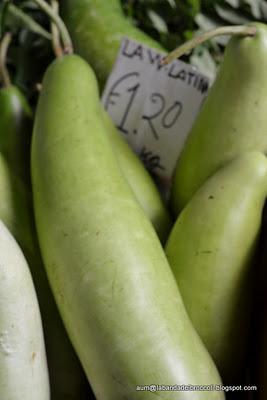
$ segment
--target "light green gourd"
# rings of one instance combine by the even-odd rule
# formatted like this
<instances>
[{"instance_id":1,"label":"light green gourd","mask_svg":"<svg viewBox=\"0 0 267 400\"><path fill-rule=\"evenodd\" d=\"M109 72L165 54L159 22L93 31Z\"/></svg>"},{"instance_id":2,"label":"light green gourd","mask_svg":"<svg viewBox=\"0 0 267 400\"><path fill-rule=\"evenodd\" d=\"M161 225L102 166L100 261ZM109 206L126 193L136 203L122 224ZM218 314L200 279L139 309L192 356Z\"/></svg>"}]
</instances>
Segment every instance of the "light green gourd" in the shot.
<instances>
[{"instance_id":1,"label":"light green gourd","mask_svg":"<svg viewBox=\"0 0 267 400\"><path fill-rule=\"evenodd\" d=\"M225 384L240 384L239 375L244 372L244 367L249 346L248 342L249 326L251 314L251 295L253 280L254 257L261 225L262 212L267 192L267 159L263 154L256 152L249 152L238 157L226 165L206 181L204 185L198 190L181 213L176 222L170 234L165 250L180 290L187 311L196 329L214 360L221 374Z\"/></svg>"},{"instance_id":2,"label":"light green gourd","mask_svg":"<svg viewBox=\"0 0 267 400\"><path fill-rule=\"evenodd\" d=\"M32 157L32 175L35 213L40 246L52 289L69 334L98 400L155 399L155 393L135 390L137 385L162 384L202 384L221 383L215 366L192 326L183 306L178 289L155 231L141 208L122 174L105 132L95 77L87 63L77 56L69 55L55 61L46 72L36 114L33 138ZM156 394L159 399L196 400L221 400L225 395L221 392L201 392L163 391Z\"/></svg>"},{"instance_id":3,"label":"light green gourd","mask_svg":"<svg viewBox=\"0 0 267 400\"><path fill-rule=\"evenodd\" d=\"M266 103L267 83L266 77L267 63L267 25L259 23L252 23L257 29L255 36L235 36L231 38L226 48L223 62L216 80L211 89L196 119L177 164L172 191L172 208L175 215L179 213L197 190L206 180L210 176L226 163L246 151L256 150L267 154L267 139L266 130L267 122Z\"/></svg>"},{"instance_id":4,"label":"light green gourd","mask_svg":"<svg viewBox=\"0 0 267 400\"><path fill-rule=\"evenodd\" d=\"M122 172L133 191L138 201L149 219L152 223L162 243L164 244L171 228L172 222L169 214L164 204L160 194L152 178L141 162L138 157L133 151L117 130L107 112L103 108L103 119L106 131L109 137L120 167Z\"/></svg>"}]
</instances>

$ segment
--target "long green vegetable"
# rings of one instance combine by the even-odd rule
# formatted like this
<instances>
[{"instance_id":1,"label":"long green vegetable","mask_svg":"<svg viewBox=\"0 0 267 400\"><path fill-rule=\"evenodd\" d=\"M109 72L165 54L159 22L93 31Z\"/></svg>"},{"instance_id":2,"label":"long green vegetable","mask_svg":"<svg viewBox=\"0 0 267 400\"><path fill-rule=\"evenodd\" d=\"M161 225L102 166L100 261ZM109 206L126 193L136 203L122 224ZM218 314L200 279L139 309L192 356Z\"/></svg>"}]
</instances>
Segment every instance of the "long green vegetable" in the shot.
<instances>
[{"instance_id":1,"label":"long green vegetable","mask_svg":"<svg viewBox=\"0 0 267 400\"><path fill-rule=\"evenodd\" d=\"M213 363L187 317L179 292L159 241L150 223L134 197L120 170L104 129L95 76L87 63L77 56L70 55L54 61L46 73L37 109L33 138L32 171L35 215L42 253L52 289L69 334L98 400L155 399L155 393L136 391L137 385L162 384L205 384L220 383L220 379ZM192 391L189 399L196 400L224 399L224 393L217 391ZM188 392L179 391L165 392L157 392L158 399L188 399Z\"/></svg>"},{"instance_id":2,"label":"long green vegetable","mask_svg":"<svg viewBox=\"0 0 267 400\"><path fill-rule=\"evenodd\" d=\"M184 303L191 320L219 369L225 384L234 385L241 381L241 375L245 372L242 366L246 364L249 347L248 343L249 327L251 322L252 290L252 276L254 265L256 247L261 226L262 212L267 192L267 159L263 154L256 152L249 152L238 157L218 171L197 191L179 216L170 234L166 248L166 253L180 289Z\"/></svg>"}]
</instances>

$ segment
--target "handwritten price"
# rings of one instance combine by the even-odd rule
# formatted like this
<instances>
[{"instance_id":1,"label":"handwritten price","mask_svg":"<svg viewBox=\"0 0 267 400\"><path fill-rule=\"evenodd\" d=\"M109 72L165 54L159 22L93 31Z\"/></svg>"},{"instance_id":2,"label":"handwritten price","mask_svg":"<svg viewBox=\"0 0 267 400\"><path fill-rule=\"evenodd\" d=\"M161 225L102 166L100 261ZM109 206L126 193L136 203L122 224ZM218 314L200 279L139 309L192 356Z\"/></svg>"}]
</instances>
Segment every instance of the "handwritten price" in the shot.
<instances>
[{"instance_id":1,"label":"handwritten price","mask_svg":"<svg viewBox=\"0 0 267 400\"><path fill-rule=\"evenodd\" d=\"M110 105L116 105L115 99L124 96L125 107L121 109L122 116L120 121L117 126L119 130L125 134L129 134L129 129L127 129L127 118L136 99L138 99L137 95L141 85L139 81L140 73L136 72L132 72L124 75L114 82L106 98L105 105L106 110L108 111ZM150 95L149 99L156 107L155 111L149 115L144 114L140 117L145 120L146 120L155 139L159 140L159 134L153 120L157 118L161 118L161 127L167 129L172 127L177 121L183 110L183 106L181 102L177 100L170 105L167 105L163 94L155 92ZM133 133L137 133L135 130Z\"/></svg>"},{"instance_id":2,"label":"handwritten price","mask_svg":"<svg viewBox=\"0 0 267 400\"><path fill-rule=\"evenodd\" d=\"M105 108L111 116L118 129L146 166L159 180L164 186L169 185L178 157L182 149L185 140L204 98L208 90L208 81L206 77L196 71L193 67L178 60L166 66L162 65L161 60L164 55L141 44L124 38L116 63L105 88L102 99Z\"/></svg>"}]
</instances>

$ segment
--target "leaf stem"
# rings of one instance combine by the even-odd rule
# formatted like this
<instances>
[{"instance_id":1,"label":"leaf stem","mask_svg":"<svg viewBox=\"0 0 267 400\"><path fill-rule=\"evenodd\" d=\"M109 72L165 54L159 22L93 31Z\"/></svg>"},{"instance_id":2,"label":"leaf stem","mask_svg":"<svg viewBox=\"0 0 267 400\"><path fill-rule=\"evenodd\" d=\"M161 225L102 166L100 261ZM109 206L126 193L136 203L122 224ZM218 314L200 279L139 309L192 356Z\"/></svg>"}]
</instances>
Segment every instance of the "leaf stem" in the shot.
<instances>
[{"instance_id":1,"label":"leaf stem","mask_svg":"<svg viewBox=\"0 0 267 400\"><path fill-rule=\"evenodd\" d=\"M38 23L32 18L12 3L8 3L8 12L21 21L27 27L33 32L43 37L48 40L51 40L51 34L48 32Z\"/></svg>"},{"instance_id":2,"label":"leaf stem","mask_svg":"<svg viewBox=\"0 0 267 400\"><path fill-rule=\"evenodd\" d=\"M54 52L57 58L58 58L62 57L64 53L62 48L60 38L60 34L57 26L52 20L51 22L51 26L52 40ZM53 8L54 12L58 14L59 9L59 5L57 0L51 0L51 7Z\"/></svg>"},{"instance_id":3,"label":"leaf stem","mask_svg":"<svg viewBox=\"0 0 267 400\"><path fill-rule=\"evenodd\" d=\"M64 48L64 52L65 54L69 54L73 53L73 48L71 39L67 29L64 23L57 13L54 10L45 0L33 0L51 19L56 25L57 26L60 33Z\"/></svg>"},{"instance_id":4,"label":"leaf stem","mask_svg":"<svg viewBox=\"0 0 267 400\"><path fill-rule=\"evenodd\" d=\"M11 81L9 73L6 64L6 59L9 46L11 42L12 36L10 32L7 32L3 37L0 44L0 73L3 83L4 87L8 87L11 86Z\"/></svg>"},{"instance_id":5,"label":"leaf stem","mask_svg":"<svg viewBox=\"0 0 267 400\"><path fill-rule=\"evenodd\" d=\"M165 65L180 57L186 53L194 49L198 45L203 43L208 40L209 40L218 36L230 35L232 36L236 35L241 36L253 36L257 33L257 29L255 26L243 25L238 25L236 26L229 26L219 27L212 30L207 31L200 35L199 35L188 41L170 53L161 61L162 65Z\"/></svg>"}]
</instances>

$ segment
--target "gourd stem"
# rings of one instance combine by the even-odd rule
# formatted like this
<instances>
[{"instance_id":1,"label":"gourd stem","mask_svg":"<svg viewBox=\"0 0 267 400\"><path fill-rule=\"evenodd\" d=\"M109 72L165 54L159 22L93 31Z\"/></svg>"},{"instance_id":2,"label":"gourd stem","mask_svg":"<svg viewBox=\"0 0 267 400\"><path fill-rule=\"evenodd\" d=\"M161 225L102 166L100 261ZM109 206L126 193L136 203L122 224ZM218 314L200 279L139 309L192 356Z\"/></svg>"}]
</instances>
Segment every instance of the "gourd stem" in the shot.
<instances>
[{"instance_id":1,"label":"gourd stem","mask_svg":"<svg viewBox=\"0 0 267 400\"><path fill-rule=\"evenodd\" d=\"M56 25L60 33L63 44L64 54L69 54L73 53L73 48L71 39L67 29L63 21L50 5L43 0L34 0L34 1L51 19Z\"/></svg>"},{"instance_id":2,"label":"gourd stem","mask_svg":"<svg viewBox=\"0 0 267 400\"><path fill-rule=\"evenodd\" d=\"M57 58L58 58L62 57L64 53L61 45L60 34L57 25L52 21L51 20L51 25L52 41L54 52ZM51 6L56 14L58 14L59 6L58 1L56 0L51 0Z\"/></svg>"},{"instance_id":3,"label":"gourd stem","mask_svg":"<svg viewBox=\"0 0 267 400\"><path fill-rule=\"evenodd\" d=\"M255 26L243 25L239 25L237 26L229 26L219 27L209 31L204 32L203 34L199 35L188 41L170 53L163 59L161 63L165 65L180 57L186 53L192 50L197 46L205 42L206 41L219 36L229 35L232 36L236 35L241 36L254 36L258 30Z\"/></svg>"},{"instance_id":4,"label":"gourd stem","mask_svg":"<svg viewBox=\"0 0 267 400\"><path fill-rule=\"evenodd\" d=\"M8 13L12 14L14 17L23 22L23 24L27 27L33 32L43 37L48 40L51 40L51 34L48 32L38 23L32 18L12 3L8 3Z\"/></svg>"},{"instance_id":5,"label":"gourd stem","mask_svg":"<svg viewBox=\"0 0 267 400\"><path fill-rule=\"evenodd\" d=\"M7 32L3 37L0 44L0 73L4 87L7 87L11 86L11 81L9 73L6 64L6 59L9 46L11 42L12 36L10 32Z\"/></svg>"}]
</instances>

